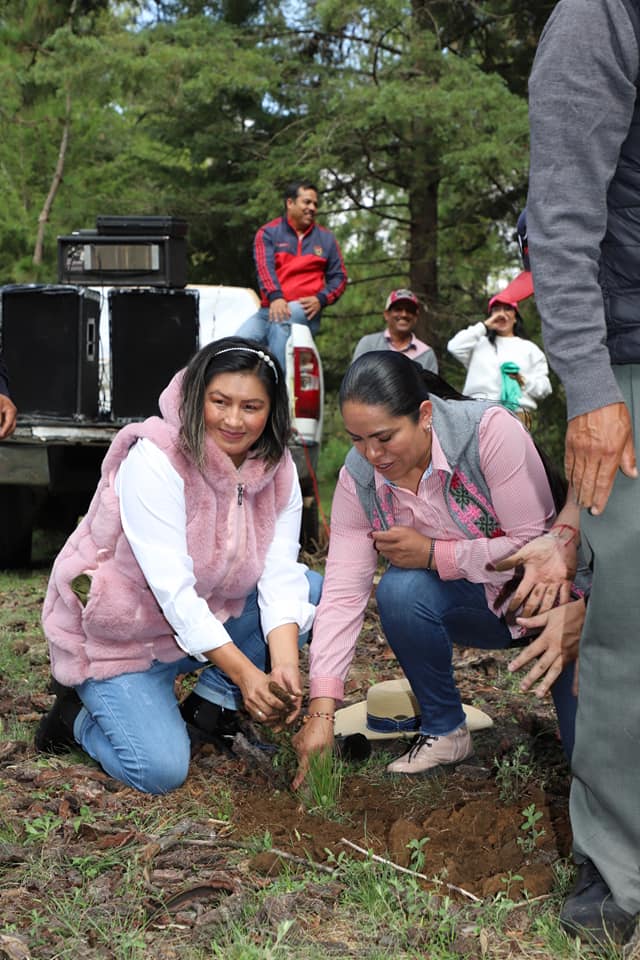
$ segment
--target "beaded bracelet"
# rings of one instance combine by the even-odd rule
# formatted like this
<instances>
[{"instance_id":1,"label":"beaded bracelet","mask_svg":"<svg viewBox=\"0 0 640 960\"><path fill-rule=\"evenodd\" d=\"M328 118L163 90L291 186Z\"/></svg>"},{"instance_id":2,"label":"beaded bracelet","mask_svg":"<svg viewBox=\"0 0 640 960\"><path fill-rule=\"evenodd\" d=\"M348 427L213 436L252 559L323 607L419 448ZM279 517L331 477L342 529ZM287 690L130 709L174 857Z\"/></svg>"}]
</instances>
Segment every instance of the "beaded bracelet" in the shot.
<instances>
[{"instance_id":1,"label":"beaded bracelet","mask_svg":"<svg viewBox=\"0 0 640 960\"><path fill-rule=\"evenodd\" d=\"M322 712L312 712L303 716L302 721L305 725L310 719L315 718L319 718L327 720L333 723L335 722L335 715L330 713Z\"/></svg>"},{"instance_id":2,"label":"beaded bracelet","mask_svg":"<svg viewBox=\"0 0 640 960\"><path fill-rule=\"evenodd\" d=\"M427 570L433 570L433 563L436 539L432 537L429 552L427 566Z\"/></svg>"}]
</instances>

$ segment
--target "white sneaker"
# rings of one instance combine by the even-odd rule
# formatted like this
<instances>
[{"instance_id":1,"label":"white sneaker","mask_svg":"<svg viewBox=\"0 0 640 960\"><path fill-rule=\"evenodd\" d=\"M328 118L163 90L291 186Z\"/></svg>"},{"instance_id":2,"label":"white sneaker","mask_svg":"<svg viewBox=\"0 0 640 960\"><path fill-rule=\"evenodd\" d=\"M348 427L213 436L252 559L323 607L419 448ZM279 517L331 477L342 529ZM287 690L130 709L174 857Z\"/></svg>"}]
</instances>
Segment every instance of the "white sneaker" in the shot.
<instances>
[{"instance_id":1,"label":"white sneaker","mask_svg":"<svg viewBox=\"0 0 640 960\"><path fill-rule=\"evenodd\" d=\"M407 752L389 764L386 769L389 773L414 774L420 774L442 765L455 765L465 760L473 754L473 747L469 731L466 725L445 736L438 737L420 734L416 738Z\"/></svg>"}]
</instances>

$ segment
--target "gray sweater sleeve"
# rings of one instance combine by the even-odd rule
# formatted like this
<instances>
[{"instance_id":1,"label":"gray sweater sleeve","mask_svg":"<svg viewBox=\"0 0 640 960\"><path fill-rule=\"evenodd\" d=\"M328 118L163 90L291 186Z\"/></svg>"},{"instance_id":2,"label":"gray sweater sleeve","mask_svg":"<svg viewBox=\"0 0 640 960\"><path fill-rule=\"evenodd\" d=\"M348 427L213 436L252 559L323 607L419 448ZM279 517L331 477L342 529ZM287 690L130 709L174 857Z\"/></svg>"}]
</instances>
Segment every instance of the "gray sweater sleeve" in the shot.
<instances>
[{"instance_id":1,"label":"gray sweater sleeve","mask_svg":"<svg viewBox=\"0 0 640 960\"><path fill-rule=\"evenodd\" d=\"M606 193L615 172L621 147L627 136L635 103L639 52L634 30L622 0L560 0L542 33L529 84L531 148L527 225L536 301L542 320L544 344L551 363L566 389L568 419L622 399L613 374L606 344L606 329L602 294L598 282L599 248L607 227Z\"/></svg>"}]
</instances>

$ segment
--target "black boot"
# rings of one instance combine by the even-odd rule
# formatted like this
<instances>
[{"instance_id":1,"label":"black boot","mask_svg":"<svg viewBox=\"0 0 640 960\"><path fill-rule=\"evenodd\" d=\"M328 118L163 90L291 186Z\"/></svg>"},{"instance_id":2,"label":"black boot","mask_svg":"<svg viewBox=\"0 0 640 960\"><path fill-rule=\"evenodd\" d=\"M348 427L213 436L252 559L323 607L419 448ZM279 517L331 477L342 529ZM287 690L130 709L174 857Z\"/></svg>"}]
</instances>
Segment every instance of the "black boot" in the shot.
<instances>
[{"instance_id":1,"label":"black boot","mask_svg":"<svg viewBox=\"0 0 640 960\"><path fill-rule=\"evenodd\" d=\"M371 756L371 745L369 740L362 734L357 733L341 737L336 735L335 742L335 752L339 758L347 762L354 763L363 763Z\"/></svg>"},{"instance_id":2,"label":"black boot","mask_svg":"<svg viewBox=\"0 0 640 960\"><path fill-rule=\"evenodd\" d=\"M70 749L79 746L73 734L74 723L82 707L82 703L74 688L64 687L54 680L56 694L56 698L53 705L40 722L36 731L34 740L36 749L42 753L57 754L66 752Z\"/></svg>"},{"instance_id":3,"label":"black boot","mask_svg":"<svg viewBox=\"0 0 640 960\"><path fill-rule=\"evenodd\" d=\"M192 692L187 697L180 705L180 712L187 726L191 741L194 746L205 743L210 743L220 749L229 751L234 737L239 730L237 711L222 707L207 700Z\"/></svg>"},{"instance_id":4,"label":"black boot","mask_svg":"<svg viewBox=\"0 0 640 960\"><path fill-rule=\"evenodd\" d=\"M579 864L577 878L573 889L563 904L560 916L560 924L570 936L580 936L584 939L604 945L611 943L625 944L633 934L636 922L636 917L628 913L616 904L606 883L593 863L587 860Z\"/></svg>"}]
</instances>

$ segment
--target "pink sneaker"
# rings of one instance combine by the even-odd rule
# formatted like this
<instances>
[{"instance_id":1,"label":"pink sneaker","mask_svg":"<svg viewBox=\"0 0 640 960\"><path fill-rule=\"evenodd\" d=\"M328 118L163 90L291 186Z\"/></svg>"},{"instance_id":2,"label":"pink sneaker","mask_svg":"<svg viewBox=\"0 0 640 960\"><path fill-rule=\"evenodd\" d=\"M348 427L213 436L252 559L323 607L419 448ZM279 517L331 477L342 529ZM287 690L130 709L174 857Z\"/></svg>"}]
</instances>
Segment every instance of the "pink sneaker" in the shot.
<instances>
[{"instance_id":1,"label":"pink sneaker","mask_svg":"<svg viewBox=\"0 0 640 960\"><path fill-rule=\"evenodd\" d=\"M443 765L455 765L465 760L473 754L473 747L469 730L464 726L447 735L439 737L420 734L416 738L407 752L386 766L387 772L415 775L423 773Z\"/></svg>"}]
</instances>

